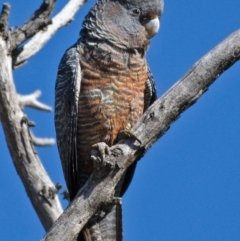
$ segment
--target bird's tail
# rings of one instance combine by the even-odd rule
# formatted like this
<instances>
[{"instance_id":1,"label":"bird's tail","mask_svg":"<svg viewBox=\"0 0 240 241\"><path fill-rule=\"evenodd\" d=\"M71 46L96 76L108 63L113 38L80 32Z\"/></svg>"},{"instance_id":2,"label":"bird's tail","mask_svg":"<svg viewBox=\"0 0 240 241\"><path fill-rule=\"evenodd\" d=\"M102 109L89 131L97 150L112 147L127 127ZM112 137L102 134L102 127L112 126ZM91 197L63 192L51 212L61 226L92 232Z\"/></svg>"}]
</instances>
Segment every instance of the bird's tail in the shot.
<instances>
[{"instance_id":1,"label":"bird's tail","mask_svg":"<svg viewBox=\"0 0 240 241\"><path fill-rule=\"evenodd\" d=\"M97 218L90 219L83 230L80 234L77 240L78 241L121 241L123 240L122 229L122 209L121 204L117 204L112 207L103 218Z\"/></svg>"}]
</instances>

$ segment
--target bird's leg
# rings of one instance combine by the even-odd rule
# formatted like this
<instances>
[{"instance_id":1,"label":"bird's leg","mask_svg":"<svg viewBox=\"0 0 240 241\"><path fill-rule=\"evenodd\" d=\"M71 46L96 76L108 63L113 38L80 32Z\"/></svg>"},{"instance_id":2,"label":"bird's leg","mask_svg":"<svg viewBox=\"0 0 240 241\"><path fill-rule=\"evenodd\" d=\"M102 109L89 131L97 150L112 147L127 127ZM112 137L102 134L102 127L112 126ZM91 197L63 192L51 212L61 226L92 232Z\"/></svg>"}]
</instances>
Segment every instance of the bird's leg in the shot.
<instances>
[{"instance_id":1,"label":"bird's leg","mask_svg":"<svg viewBox=\"0 0 240 241\"><path fill-rule=\"evenodd\" d=\"M136 140L141 144L142 144L141 140L137 137L135 133L130 130L126 129L125 130L121 130L119 133L118 139L123 139L124 137L126 138L130 138Z\"/></svg>"},{"instance_id":2,"label":"bird's leg","mask_svg":"<svg viewBox=\"0 0 240 241\"><path fill-rule=\"evenodd\" d=\"M97 217L103 218L109 211L113 206L117 205L121 206L122 204L122 198L120 197L116 197L114 196L112 197L105 202L104 201L101 205L101 209L97 212L96 212L94 216Z\"/></svg>"},{"instance_id":3,"label":"bird's leg","mask_svg":"<svg viewBox=\"0 0 240 241\"><path fill-rule=\"evenodd\" d=\"M110 154L110 150L109 146L105 143L103 142L102 142L92 145L91 152L91 158L94 162L95 163L99 165L104 166L112 167L113 165L113 164L110 160L106 158L106 154L108 157Z\"/></svg>"}]
</instances>

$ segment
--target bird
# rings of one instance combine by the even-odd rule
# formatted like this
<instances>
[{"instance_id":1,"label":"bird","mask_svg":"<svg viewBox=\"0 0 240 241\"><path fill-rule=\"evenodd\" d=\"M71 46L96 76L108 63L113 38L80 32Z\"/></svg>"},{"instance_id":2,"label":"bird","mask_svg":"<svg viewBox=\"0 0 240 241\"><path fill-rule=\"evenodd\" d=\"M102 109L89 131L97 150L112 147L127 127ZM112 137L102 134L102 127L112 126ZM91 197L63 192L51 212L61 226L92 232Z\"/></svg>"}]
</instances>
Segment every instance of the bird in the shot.
<instances>
[{"instance_id":1,"label":"bird","mask_svg":"<svg viewBox=\"0 0 240 241\"><path fill-rule=\"evenodd\" d=\"M57 143L64 175L71 201L87 181L94 169L94 159L91 155L92 148L101 148L97 143L104 143L107 147L111 147L121 139L122 133L134 138L134 134L130 130L147 109L157 98L155 83L146 59L146 54L152 37L158 32L160 25L160 19L163 9L163 0L98 0L86 16L83 22L79 38L76 43L66 50L59 64L55 89L55 126ZM121 203L114 205L103 214L90 219L78 236L79 241L123 241ZM132 179L136 166L136 162L129 167L124 176L119 182L115 189L115 196L121 198L127 189Z\"/></svg>"}]
</instances>

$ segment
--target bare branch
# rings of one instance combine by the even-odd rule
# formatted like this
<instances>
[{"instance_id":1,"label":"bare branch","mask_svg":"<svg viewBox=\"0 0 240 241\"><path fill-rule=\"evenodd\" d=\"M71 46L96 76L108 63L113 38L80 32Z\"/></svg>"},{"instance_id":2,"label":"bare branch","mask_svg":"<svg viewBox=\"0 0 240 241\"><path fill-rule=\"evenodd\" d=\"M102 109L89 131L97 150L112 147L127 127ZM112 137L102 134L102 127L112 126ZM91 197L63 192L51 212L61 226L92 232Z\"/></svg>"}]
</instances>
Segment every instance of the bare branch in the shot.
<instances>
[{"instance_id":1,"label":"bare branch","mask_svg":"<svg viewBox=\"0 0 240 241\"><path fill-rule=\"evenodd\" d=\"M76 198L60 217L49 232L42 241L73 240L87 222L103 204L109 202L114 193L114 188L128 167L135 161L141 158L144 154L154 143L158 139L168 130L170 126L180 115L184 111L197 101L200 97L214 81L222 73L240 59L240 29L226 39L196 63L189 72L147 110L142 117L133 128L132 131L141 139L142 145L138 141L130 140L122 140L116 145L110 148L112 154L106 157L106 161L111 161L116 164L112 170L108 170L108 175L104 175L105 170L100 173L94 172L84 186L79 192Z\"/></svg>"},{"instance_id":2,"label":"bare branch","mask_svg":"<svg viewBox=\"0 0 240 241\"><path fill-rule=\"evenodd\" d=\"M7 37L8 24L8 20L10 12L10 5L6 3L4 3L2 9L2 11L0 17L0 35L4 37L4 38Z\"/></svg>"},{"instance_id":3,"label":"bare branch","mask_svg":"<svg viewBox=\"0 0 240 241\"><path fill-rule=\"evenodd\" d=\"M20 27L17 27L15 31L11 33L11 49L13 50L23 43L24 42L33 36L38 32L43 29L52 22L48 20L51 13L54 8L55 2L57 0L43 0L43 2L41 6L34 13L27 22Z\"/></svg>"},{"instance_id":4,"label":"bare branch","mask_svg":"<svg viewBox=\"0 0 240 241\"><path fill-rule=\"evenodd\" d=\"M53 109L49 106L42 103L37 100L37 98L41 96L41 94L42 94L40 90L37 90L31 94L27 95L22 95L18 94L18 98L20 106L23 108L27 106L30 107L40 110L45 111L51 112L52 110Z\"/></svg>"},{"instance_id":5,"label":"bare branch","mask_svg":"<svg viewBox=\"0 0 240 241\"><path fill-rule=\"evenodd\" d=\"M54 7L55 0L43 0L43 4L23 26L19 27L15 30L11 30L7 31L8 25L8 18L10 10L10 6L6 4L3 7L2 13L0 16L0 104L0 117L8 146L10 153L16 169L24 185L31 202L45 229L48 230L63 211L57 195L59 186L54 185L43 167L35 150L33 145L48 145L53 144L54 139L43 139L37 138L30 133L29 126L32 125L25 116L22 110L23 107L28 106L38 109L47 111L51 111L50 107L42 103L37 100L41 93L39 90L30 95L25 96L17 95L12 74L12 68L16 67L16 61L18 66L24 64L26 60L37 52L53 35L59 28L65 25L72 20L73 16L85 1L75 0L71 0L59 14L54 19L54 24L48 19ZM30 40L24 47L19 46L27 40Z\"/></svg>"},{"instance_id":6,"label":"bare branch","mask_svg":"<svg viewBox=\"0 0 240 241\"><path fill-rule=\"evenodd\" d=\"M68 24L72 21L74 16L76 13L86 1L87 0L70 0L61 11L61 12L56 15L52 20L51 25L49 25L46 29L39 32L27 43L24 46L21 52L17 57L14 63L14 68L16 68L24 62L26 61L40 50L47 42L59 29Z\"/></svg>"},{"instance_id":7,"label":"bare branch","mask_svg":"<svg viewBox=\"0 0 240 241\"><path fill-rule=\"evenodd\" d=\"M54 144L55 144L55 139L53 138L39 138L35 136L32 132L30 132L33 145L38 146L50 146Z\"/></svg>"},{"instance_id":8,"label":"bare branch","mask_svg":"<svg viewBox=\"0 0 240 241\"><path fill-rule=\"evenodd\" d=\"M29 131L29 123L19 105L16 91L13 80L12 71L12 65L11 56L9 56L6 42L0 37L0 114L1 120L7 143L14 165L23 183L28 196L30 199L34 208L42 223L45 229L48 230L63 211L57 195L57 190L55 186L52 182L41 163L32 143Z\"/></svg>"}]
</instances>

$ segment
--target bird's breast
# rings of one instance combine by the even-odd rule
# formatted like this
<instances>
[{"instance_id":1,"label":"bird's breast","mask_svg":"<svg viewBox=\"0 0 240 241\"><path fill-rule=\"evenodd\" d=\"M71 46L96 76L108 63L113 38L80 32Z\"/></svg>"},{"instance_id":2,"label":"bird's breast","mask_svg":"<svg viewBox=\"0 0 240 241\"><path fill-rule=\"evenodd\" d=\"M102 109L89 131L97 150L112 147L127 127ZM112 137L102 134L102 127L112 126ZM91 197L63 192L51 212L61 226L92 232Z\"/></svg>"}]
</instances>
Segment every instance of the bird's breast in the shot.
<instances>
[{"instance_id":1,"label":"bird's breast","mask_svg":"<svg viewBox=\"0 0 240 241\"><path fill-rule=\"evenodd\" d=\"M148 77L147 70L146 60L139 56L134 56L130 57L123 53L119 53L115 51L105 51L97 49L89 51L80 47L81 60L80 61L82 76L80 93L78 107L78 141L79 149L89 151L91 145L102 141L111 146L117 142L117 137L120 130L131 129L143 113L144 103L144 96L145 84Z\"/></svg>"}]
</instances>

